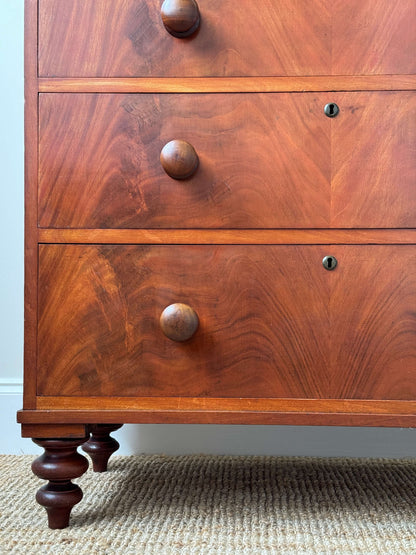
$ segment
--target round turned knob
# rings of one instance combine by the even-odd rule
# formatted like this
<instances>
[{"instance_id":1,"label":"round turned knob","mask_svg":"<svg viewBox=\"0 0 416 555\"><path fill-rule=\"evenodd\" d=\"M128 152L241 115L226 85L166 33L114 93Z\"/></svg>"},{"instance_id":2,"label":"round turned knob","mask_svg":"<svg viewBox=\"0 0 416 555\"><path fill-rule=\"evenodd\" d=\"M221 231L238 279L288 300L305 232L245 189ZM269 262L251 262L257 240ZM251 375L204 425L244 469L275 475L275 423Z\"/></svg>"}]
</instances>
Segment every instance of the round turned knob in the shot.
<instances>
[{"instance_id":1,"label":"round turned knob","mask_svg":"<svg viewBox=\"0 0 416 555\"><path fill-rule=\"evenodd\" d=\"M199 162L198 156L192 145L185 141L181 140L172 140L163 147L160 156L161 163L166 173L171 177L175 179L186 179L194 174L198 166Z\"/></svg>"},{"instance_id":2,"label":"round turned knob","mask_svg":"<svg viewBox=\"0 0 416 555\"><path fill-rule=\"evenodd\" d=\"M200 15L198 6L195 0L165 0L161 7L161 15L163 23L167 31L172 35L179 38L187 37L194 33L198 29L200 22Z\"/></svg>"},{"instance_id":3,"label":"round turned knob","mask_svg":"<svg viewBox=\"0 0 416 555\"><path fill-rule=\"evenodd\" d=\"M195 311L188 305L180 303L174 303L165 308L161 315L160 320L161 329L166 336L172 340L180 342L185 341L191 338L197 330L199 323L198 317Z\"/></svg>"}]
</instances>

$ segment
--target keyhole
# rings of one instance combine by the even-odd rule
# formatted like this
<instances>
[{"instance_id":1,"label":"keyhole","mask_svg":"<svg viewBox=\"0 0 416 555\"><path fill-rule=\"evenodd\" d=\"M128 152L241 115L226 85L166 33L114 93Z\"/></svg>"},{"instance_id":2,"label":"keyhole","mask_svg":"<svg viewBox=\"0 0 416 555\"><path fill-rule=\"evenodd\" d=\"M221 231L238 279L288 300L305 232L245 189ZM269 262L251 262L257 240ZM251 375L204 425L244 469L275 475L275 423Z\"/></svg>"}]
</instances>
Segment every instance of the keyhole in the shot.
<instances>
[{"instance_id":1,"label":"keyhole","mask_svg":"<svg viewBox=\"0 0 416 555\"><path fill-rule=\"evenodd\" d=\"M337 265L337 259L333 256L325 256L322 262L323 265L326 270L331 271L335 269Z\"/></svg>"},{"instance_id":2,"label":"keyhole","mask_svg":"<svg viewBox=\"0 0 416 555\"><path fill-rule=\"evenodd\" d=\"M324 110L325 115L328 117L332 118L337 116L339 112L339 108L337 104L333 103L330 103L325 105Z\"/></svg>"}]
</instances>

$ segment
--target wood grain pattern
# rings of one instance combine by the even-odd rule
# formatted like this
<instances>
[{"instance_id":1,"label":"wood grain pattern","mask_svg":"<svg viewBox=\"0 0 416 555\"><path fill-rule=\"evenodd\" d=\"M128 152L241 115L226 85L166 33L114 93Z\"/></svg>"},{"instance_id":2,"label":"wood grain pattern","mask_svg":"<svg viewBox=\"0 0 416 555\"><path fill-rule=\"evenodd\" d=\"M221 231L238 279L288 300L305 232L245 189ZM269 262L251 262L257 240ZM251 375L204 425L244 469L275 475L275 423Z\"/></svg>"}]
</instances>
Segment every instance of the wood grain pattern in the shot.
<instances>
[{"instance_id":1,"label":"wood grain pattern","mask_svg":"<svg viewBox=\"0 0 416 555\"><path fill-rule=\"evenodd\" d=\"M200 411L211 412L216 410L234 412L269 412L292 413L305 412L309 414L318 413L332 414L337 413L343 414L347 413L360 414L372 413L379 416L393 414L416 415L416 401L381 400L361 399L321 399L251 398L179 397L96 397L38 396L36 408L40 411L58 409L67 412L77 410L83 411L99 409L105 411L125 411L130 414L133 410L142 411L154 410L163 411ZM19 414L19 421L26 421L26 412ZM28 421L33 421L33 413L28 413ZM61 417L57 414L58 422Z\"/></svg>"},{"instance_id":2,"label":"wood grain pattern","mask_svg":"<svg viewBox=\"0 0 416 555\"><path fill-rule=\"evenodd\" d=\"M107 0L39 0L40 23L39 72L41 76L109 77L134 76L169 76L294 75L327 74L331 58L328 33L330 14L322 1L294 3L290 0L263 1L261 9L250 1L228 2L218 0L200 1L201 23L198 32L188 39L175 39L164 28L160 13L161 2L153 0L120 0L116 2Z\"/></svg>"},{"instance_id":3,"label":"wood grain pattern","mask_svg":"<svg viewBox=\"0 0 416 555\"><path fill-rule=\"evenodd\" d=\"M415 162L416 144L416 92L383 92L381 93L333 93L331 98L340 108L340 114L332 121L331 134L331 184L332 188L331 203L331 225L335 227L360 227L364 226L380 228L385 227L416 227L416 166Z\"/></svg>"},{"instance_id":4,"label":"wood grain pattern","mask_svg":"<svg viewBox=\"0 0 416 555\"><path fill-rule=\"evenodd\" d=\"M390 0L316 0L312 1L262 0L261 8L250 0L231 1L213 0L199 2L202 26L190 39L174 39L164 28L160 14L160 1L152 0L39 0L39 71L41 76L105 77L152 76L232 76L384 74L389 73L410 74L416 71L414 24L416 17L414 0L401 0L395 3Z\"/></svg>"},{"instance_id":5,"label":"wood grain pattern","mask_svg":"<svg viewBox=\"0 0 416 555\"><path fill-rule=\"evenodd\" d=\"M27 438L34 438L38 437L45 438L84 438L87 434L86 426L82 424L22 424L21 436Z\"/></svg>"},{"instance_id":6,"label":"wood grain pattern","mask_svg":"<svg viewBox=\"0 0 416 555\"><path fill-rule=\"evenodd\" d=\"M37 265L38 261L37 242L37 190L38 158L37 153L38 131L37 54L37 0L25 0L25 115L25 247L25 286L24 296L25 300L24 311L24 383L23 404L25 409L35 408L36 400L36 367L37 345Z\"/></svg>"},{"instance_id":7,"label":"wood grain pattern","mask_svg":"<svg viewBox=\"0 0 416 555\"><path fill-rule=\"evenodd\" d=\"M42 78L38 79L39 87L39 92L64 92L137 93L141 92L150 93L198 93L202 92L211 93L272 92L309 92L332 91L395 90L416 90L416 75L373 75L371 76L319 76L297 77L266 77L260 78L254 77L208 78L113 78L109 79L99 78Z\"/></svg>"},{"instance_id":8,"label":"wood grain pattern","mask_svg":"<svg viewBox=\"0 0 416 555\"><path fill-rule=\"evenodd\" d=\"M397 2L392 2L388 0L348 0L328 0L332 7L331 29L332 33L331 50L332 55L331 64L333 74L351 74L416 73L416 58L413 54L416 50L416 36L415 32L416 18L416 3L412 0L401 0Z\"/></svg>"},{"instance_id":9,"label":"wood grain pattern","mask_svg":"<svg viewBox=\"0 0 416 555\"><path fill-rule=\"evenodd\" d=\"M340 264L334 272L331 294L330 350L332 371L342 374L334 383L333 395L340 398L381 399L401 399L412 400L416 398L416 246L374 247L363 248L338 245L333 253Z\"/></svg>"},{"instance_id":10,"label":"wood grain pattern","mask_svg":"<svg viewBox=\"0 0 416 555\"><path fill-rule=\"evenodd\" d=\"M133 95L41 94L40 99L39 192L39 224L43 227L112 228L173 227L328 227L330 206L330 121L323 113L326 97L313 94L179 95ZM199 167L193 176L185 182L179 182L166 175L159 159L163 146L173 138L185 140L193 145L199 157Z\"/></svg>"},{"instance_id":11,"label":"wood grain pattern","mask_svg":"<svg viewBox=\"0 0 416 555\"><path fill-rule=\"evenodd\" d=\"M202 27L189 39L175 39L165 31L160 15L161 0L25 0L26 229L25 244L25 409L17 414L24 437L83 437L87 423L135 422L396 426L416 426L415 223L416 64L415 39L416 3L412 0L312 0L264 0L261 5L248 1L199 0ZM201 152L201 166L189 184L198 189L175 189L153 156L180 130ZM191 303L202 320L195 337L182 346L169 341L159 329L159 315L167 304L179 301ZM337 118L329 121L320 110L326 102L337 102L342 110ZM326 253L338 257L339 267L327 273L320 263ZM37 177L40 181L39 211L37 207ZM38 241L41 266L38 288ZM40 94L40 127L38 123L38 90ZM38 169L38 129L41 141Z\"/></svg>"},{"instance_id":12,"label":"wood grain pattern","mask_svg":"<svg viewBox=\"0 0 416 555\"><path fill-rule=\"evenodd\" d=\"M414 246L239 246L181 246L173 247L44 245L40 247L39 338L38 395L146 396L415 399L416 384L412 378L416 370L416 286L416 259ZM200 319L200 328L188 344L177 344L164 337L159 328L160 313L167 304L178 301L192 304ZM325 272L321 263L324 254L336 255L339 265L335 272Z\"/></svg>"},{"instance_id":13,"label":"wood grain pattern","mask_svg":"<svg viewBox=\"0 0 416 555\"><path fill-rule=\"evenodd\" d=\"M338 92L334 93L299 93L227 95L138 95L42 94L40 98L39 222L42 227L111 228L144 227L179 228L196 227L239 228L416 227L416 205L414 152L416 141L416 95L412 92ZM160 151L172 137L185 139L194 146L200 159L200 167L186 183L177 183L164 173L159 160ZM340 114L332 120L324 115L323 108L329 100L340 105Z\"/></svg>"},{"instance_id":14,"label":"wood grain pattern","mask_svg":"<svg viewBox=\"0 0 416 555\"><path fill-rule=\"evenodd\" d=\"M146 247L136 246L112 247L44 245L40 247L40 263L38 369L38 395L120 395L169 396L322 397L328 384L326 343L328 334L328 277L322 268L320 247L218 247L190 246ZM199 329L187 344L176 343L165 337L159 326L159 318L165 307L175 301L192 305L199 318ZM292 303L295 298L302 298L301 304Z\"/></svg>"},{"instance_id":15,"label":"wood grain pattern","mask_svg":"<svg viewBox=\"0 0 416 555\"><path fill-rule=\"evenodd\" d=\"M219 406L214 410L209 411L195 410L159 410L155 407L151 410L105 410L104 403L101 409L89 410L36 410L18 411L19 422L54 422L58 421L69 422L94 423L100 422L105 423L116 420L122 421L126 423L166 423L237 424L283 425L313 425L336 426L416 427L416 414L391 413L385 414L377 414L371 411L363 413L321 412L308 412L304 410L297 412L280 412L274 411L268 412L262 409L258 411L226 411Z\"/></svg>"},{"instance_id":16,"label":"wood grain pattern","mask_svg":"<svg viewBox=\"0 0 416 555\"><path fill-rule=\"evenodd\" d=\"M117 229L38 229L38 239L40 243L71 243L94 244L106 243L117 244L257 244L400 244L416 244L416 229L313 229L235 230L211 230L191 229L187 230Z\"/></svg>"}]
</instances>

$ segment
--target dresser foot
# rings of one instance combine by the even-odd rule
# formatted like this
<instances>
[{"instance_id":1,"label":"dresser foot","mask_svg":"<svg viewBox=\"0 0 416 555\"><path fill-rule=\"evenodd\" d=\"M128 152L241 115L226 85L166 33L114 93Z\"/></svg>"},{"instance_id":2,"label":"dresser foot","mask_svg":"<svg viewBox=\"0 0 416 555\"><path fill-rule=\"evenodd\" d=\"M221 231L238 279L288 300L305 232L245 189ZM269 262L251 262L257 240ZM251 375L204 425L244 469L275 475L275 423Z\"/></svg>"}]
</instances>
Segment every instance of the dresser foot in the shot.
<instances>
[{"instance_id":1,"label":"dresser foot","mask_svg":"<svg viewBox=\"0 0 416 555\"><path fill-rule=\"evenodd\" d=\"M36 495L36 499L39 504L45 507L48 515L48 524L51 529L61 529L68 526L70 513L74 505L81 501L83 494L79 486L72 483L71 479L81 476L88 468L88 460L82 455L77 452L77 447L83 444L86 438L78 439L32 439L36 444L44 448L45 452L32 463L32 469L35 475L43 479L49 480L48 484L39 489Z\"/></svg>"},{"instance_id":2,"label":"dresser foot","mask_svg":"<svg viewBox=\"0 0 416 555\"><path fill-rule=\"evenodd\" d=\"M110 433L122 427L122 424L94 424L89 426L89 430L91 434L90 438L82 447L83 450L90 455L93 463L93 468L94 472L106 472L108 461L110 457L119 447L119 443L114 438L110 436Z\"/></svg>"}]
</instances>

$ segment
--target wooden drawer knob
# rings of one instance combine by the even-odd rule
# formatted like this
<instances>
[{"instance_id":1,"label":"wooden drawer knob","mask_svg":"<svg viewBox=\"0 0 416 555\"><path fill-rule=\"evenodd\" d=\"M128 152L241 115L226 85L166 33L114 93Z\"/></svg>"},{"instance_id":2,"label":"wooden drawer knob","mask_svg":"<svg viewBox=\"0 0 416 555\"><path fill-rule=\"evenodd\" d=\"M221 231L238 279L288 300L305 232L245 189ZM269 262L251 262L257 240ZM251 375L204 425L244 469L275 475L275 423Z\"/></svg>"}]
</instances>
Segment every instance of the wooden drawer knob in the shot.
<instances>
[{"instance_id":1,"label":"wooden drawer knob","mask_svg":"<svg viewBox=\"0 0 416 555\"><path fill-rule=\"evenodd\" d=\"M161 163L166 173L171 177L175 179L185 179L191 177L195 172L199 164L198 156L192 145L185 141L181 140L172 140L163 147L160 156Z\"/></svg>"},{"instance_id":2,"label":"wooden drawer knob","mask_svg":"<svg viewBox=\"0 0 416 555\"><path fill-rule=\"evenodd\" d=\"M197 330L199 323L198 317L195 311L188 305L180 303L174 303L165 308L160 317L160 323L163 333L171 340L179 342L185 341L191 338Z\"/></svg>"},{"instance_id":3,"label":"wooden drawer knob","mask_svg":"<svg viewBox=\"0 0 416 555\"><path fill-rule=\"evenodd\" d=\"M179 38L187 37L194 33L198 28L200 24L200 15L198 5L195 0L165 0L162 5L161 10L161 15L163 23L167 31L172 35Z\"/></svg>"}]
</instances>

